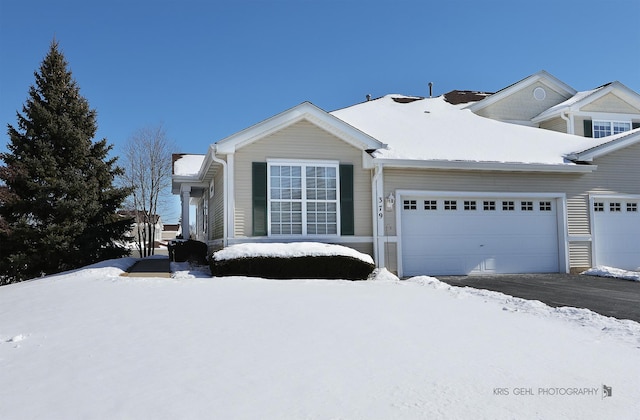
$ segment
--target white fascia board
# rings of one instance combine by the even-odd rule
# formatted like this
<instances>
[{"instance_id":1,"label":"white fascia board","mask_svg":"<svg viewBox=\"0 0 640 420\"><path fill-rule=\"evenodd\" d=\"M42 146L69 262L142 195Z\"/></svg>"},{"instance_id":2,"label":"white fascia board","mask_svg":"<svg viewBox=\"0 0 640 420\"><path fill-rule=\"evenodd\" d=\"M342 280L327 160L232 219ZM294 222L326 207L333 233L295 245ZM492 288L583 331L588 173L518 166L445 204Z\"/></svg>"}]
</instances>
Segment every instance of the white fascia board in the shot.
<instances>
[{"instance_id":1,"label":"white fascia board","mask_svg":"<svg viewBox=\"0 0 640 420\"><path fill-rule=\"evenodd\" d=\"M231 154L240 148L300 121L306 119L335 135L355 147L363 149L376 149L386 147L382 143L370 136L321 109L309 102L305 102L219 141L214 144L217 154Z\"/></svg>"},{"instance_id":2,"label":"white fascia board","mask_svg":"<svg viewBox=\"0 0 640 420\"><path fill-rule=\"evenodd\" d=\"M172 175L172 194L180 194L184 186L195 184L199 184L199 179L197 175L189 176L180 176Z\"/></svg>"},{"instance_id":3,"label":"white fascia board","mask_svg":"<svg viewBox=\"0 0 640 420\"><path fill-rule=\"evenodd\" d=\"M406 168L427 169L458 170L475 171L473 170L488 171L521 172L543 172L566 173L589 173L597 170L597 165L556 164L516 163L490 162L454 161L436 160L382 159L374 159L374 162L382 165L387 168Z\"/></svg>"},{"instance_id":4,"label":"white fascia board","mask_svg":"<svg viewBox=\"0 0 640 420\"><path fill-rule=\"evenodd\" d=\"M531 122L540 122L567 112L571 113L578 116L582 115L587 116L597 116L601 114L603 118L607 118L611 119L610 115L622 115L617 114L594 112L580 112L581 108L601 98L610 93L612 93L633 107L640 109L640 95L620 82L616 81L604 87L596 90L592 93L577 101L560 109L557 109L550 113L546 111L533 118ZM627 116L632 114L623 114Z\"/></svg>"},{"instance_id":5,"label":"white fascia board","mask_svg":"<svg viewBox=\"0 0 640 420\"><path fill-rule=\"evenodd\" d=\"M591 161L595 158L611 153L638 143L640 142L640 127L618 138L606 143L594 147L581 152L576 152L567 157L572 160L583 161Z\"/></svg>"},{"instance_id":6,"label":"white fascia board","mask_svg":"<svg viewBox=\"0 0 640 420\"><path fill-rule=\"evenodd\" d=\"M475 112L500 100L537 82L541 81L553 89L561 93L563 92L570 96L576 95L577 91L565 83L550 74L544 70L542 70L530 76L529 76L514 84L495 93L480 101L473 103L465 108Z\"/></svg>"}]
</instances>

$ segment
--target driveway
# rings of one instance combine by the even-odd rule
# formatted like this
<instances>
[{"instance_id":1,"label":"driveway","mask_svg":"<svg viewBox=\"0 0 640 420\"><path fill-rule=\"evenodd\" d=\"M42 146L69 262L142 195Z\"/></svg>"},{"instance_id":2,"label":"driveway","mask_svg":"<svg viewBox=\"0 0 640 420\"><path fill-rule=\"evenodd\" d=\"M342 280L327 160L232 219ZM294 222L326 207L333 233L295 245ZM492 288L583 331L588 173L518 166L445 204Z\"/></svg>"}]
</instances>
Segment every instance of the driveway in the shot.
<instances>
[{"instance_id":1,"label":"driveway","mask_svg":"<svg viewBox=\"0 0 640 420\"><path fill-rule=\"evenodd\" d=\"M589 309L600 314L621 319L629 319L640 323L640 282L609 278L572 274L564 274L553 273L549 274L515 274L468 276L437 276L439 280L454 286L464 286L501 292L513 296L531 300L539 300L552 307L568 306Z\"/></svg>"}]
</instances>

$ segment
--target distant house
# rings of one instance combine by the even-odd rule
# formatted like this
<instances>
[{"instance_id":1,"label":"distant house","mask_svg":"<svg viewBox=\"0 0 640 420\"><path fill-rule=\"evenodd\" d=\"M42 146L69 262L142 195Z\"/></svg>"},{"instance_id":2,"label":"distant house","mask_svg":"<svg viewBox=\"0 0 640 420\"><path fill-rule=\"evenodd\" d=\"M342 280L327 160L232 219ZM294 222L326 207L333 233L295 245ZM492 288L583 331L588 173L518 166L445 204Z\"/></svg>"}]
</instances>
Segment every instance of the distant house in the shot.
<instances>
[{"instance_id":1,"label":"distant house","mask_svg":"<svg viewBox=\"0 0 640 420\"><path fill-rule=\"evenodd\" d=\"M165 243L171 240L174 240L179 235L180 231L180 224L163 224L163 228L161 236L161 240Z\"/></svg>"},{"instance_id":2,"label":"distant house","mask_svg":"<svg viewBox=\"0 0 640 420\"><path fill-rule=\"evenodd\" d=\"M147 241L150 240L152 232L147 228L147 222L149 218L152 223L155 242L154 244L154 248L158 248L163 236L164 226L159 215L146 216L144 212L132 210L122 210L117 213L122 216L132 218L134 222L131 227L131 229L127 235L133 241L131 246L135 246L139 238L144 238L144 232L146 229L146 235Z\"/></svg>"},{"instance_id":3,"label":"distant house","mask_svg":"<svg viewBox=\"0 0 640 420\"><path fill-rule=\"evenodd\" d=\"M402 276L428 274L570 272L602 264L635 270L640 262L640 95L617 81L580 93L543 70L494 93L457 91L433 98L392 94L328 113L307 101L211 145L205 155L174 155L173 193L182 195L182 232L189 232L189 203L197 206L195 235L213 249L241 242L319 241L346 245L372 255L378 266L384 266Z\"/></svg>"}]
</instances>

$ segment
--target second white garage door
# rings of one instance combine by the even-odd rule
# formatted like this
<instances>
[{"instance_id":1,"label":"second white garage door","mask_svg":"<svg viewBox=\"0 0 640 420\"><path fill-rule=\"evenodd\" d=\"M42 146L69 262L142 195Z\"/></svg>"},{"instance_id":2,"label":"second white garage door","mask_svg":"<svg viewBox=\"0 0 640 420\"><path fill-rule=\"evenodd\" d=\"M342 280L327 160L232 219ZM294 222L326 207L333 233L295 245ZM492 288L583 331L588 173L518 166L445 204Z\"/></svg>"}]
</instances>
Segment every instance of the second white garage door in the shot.
<instances>
[{"instance_id":1,"label":"second white garage door","mask_svg":"<svg viewBox=\"0 0 640 420\"><path fill-rule=\"evenodd\" d=\"M593 201L593 213L595 256L595 265L601 265L630 270L637 270L640 266L640 199L636 198L604 197L596 197Z\"/></svg>"},{"instance_id":2,"label":"second white garage door","mask_svg":"<svg viewBox=\"0 0 640 420\"><path fill-rule=\"evenodd\" d=\"M451 275L489 273L514 273L559 272L557 203L555 198L500 198L403 196L399 204L401 215L401 248L402 276L422 275Z\"/></svg>"}]
</instances>

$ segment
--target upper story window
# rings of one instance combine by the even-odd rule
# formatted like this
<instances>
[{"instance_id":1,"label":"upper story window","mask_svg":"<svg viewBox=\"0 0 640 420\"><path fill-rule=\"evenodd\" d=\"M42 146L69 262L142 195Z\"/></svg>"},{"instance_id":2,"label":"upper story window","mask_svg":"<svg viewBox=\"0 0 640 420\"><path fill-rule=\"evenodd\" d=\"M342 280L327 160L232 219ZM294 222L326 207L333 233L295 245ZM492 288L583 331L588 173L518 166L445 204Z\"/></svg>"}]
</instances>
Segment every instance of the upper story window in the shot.
<instances>
[{"instance_id":1,"label":"upper story window","mask_svg":"<svg viewBox=\"0 0 640 420\"><path fill-rule=\"evenodd\" d=\"M593 138L600 138L608 136L617 134L631 130L632 126L630 122L608 121L593 121Z\"/></svg>"},{"instance_id":2,"label":"upper story window","mask_svg":"<svg viewBox=\"0 0 640 420\"><path fill-rule=\"evenodd\" d=\"M296 163L270 163L269 168L269 222L270 234L279 235L293 234L312 235L338 235L339 195L338 164Z\"/></svg>"}]
</instances>

